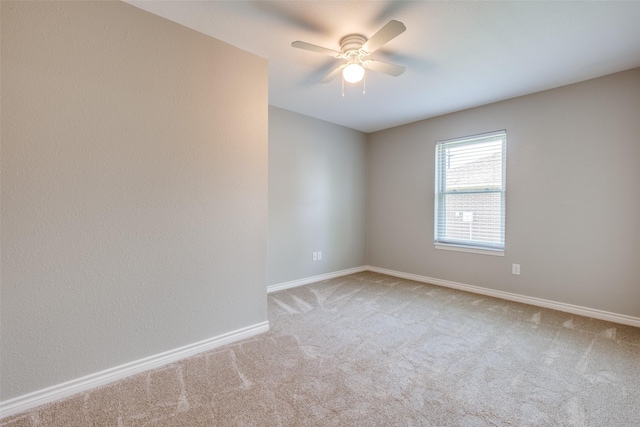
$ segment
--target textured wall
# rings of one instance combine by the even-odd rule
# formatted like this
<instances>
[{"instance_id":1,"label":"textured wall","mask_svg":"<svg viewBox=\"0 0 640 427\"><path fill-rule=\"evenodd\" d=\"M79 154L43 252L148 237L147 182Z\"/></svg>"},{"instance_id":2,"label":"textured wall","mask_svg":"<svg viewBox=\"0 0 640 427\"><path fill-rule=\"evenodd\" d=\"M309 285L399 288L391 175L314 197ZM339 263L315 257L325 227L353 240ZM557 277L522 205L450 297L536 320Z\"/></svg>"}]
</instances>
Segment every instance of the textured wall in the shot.
<instances>
[{"instance_id":1,"label":"textured wall","mask_svg":"<svg viewBox=\"0 0 640 427\"><path fill-rule=\"evenodd\" d=\"M270 285L365 265L365 251L366 135L360 132L274 107L269 107L269 242L268 281ZM313 251L322 251L323 257L322 261L312 262Z\"/></svg>"},{"instance_id":2,"label":"textured wall","mask_svg":"<svg viewBox=\"0 0 640 427\"><path fill-rule=\"evenodd\" d=\"M640 163L640 68L585 82L382 131L369 136L368 191L368 263L374 266L634 316L640 316ZM436 250L433 246L434 182L434 146L436 141L502 129L507 130L507 188L505 257ZM518 277L511 274L511 263L521 263L522 274Z\"/></svg>"},{"instance_id":3,"label":"textured wall","mask_svg":"<svg viewBox=\"0 0 640 427\"><path fill-rule=\"evenodd\" d=\"M1 400L6 399L244 327L266 321L267 139L267 61L121 2L2 2L1 265Z\"/></svg>"}]
</instances>

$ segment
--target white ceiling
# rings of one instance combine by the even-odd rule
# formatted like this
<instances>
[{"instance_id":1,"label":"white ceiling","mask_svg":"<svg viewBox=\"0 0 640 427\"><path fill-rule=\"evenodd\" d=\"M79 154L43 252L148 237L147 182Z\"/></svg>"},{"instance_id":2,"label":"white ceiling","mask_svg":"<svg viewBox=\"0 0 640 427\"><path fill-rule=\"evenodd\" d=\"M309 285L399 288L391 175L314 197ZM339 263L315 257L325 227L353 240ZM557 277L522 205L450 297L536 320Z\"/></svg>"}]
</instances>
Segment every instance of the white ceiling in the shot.
<instances>
[{"instance_id":1,"label":"white ceiling","mask_svg":"<svg viewBox=\"0 0 640 427\"><path fill-rule=\"evenodd\" d=\"M364 1L130 1L131 4L265 58L269 61L269 104L365 132L371 132L480 105L581 81L640 66L640 1L500 1L496 2ZM346 86L346 96L341 97L341 78L326 84L316 83L339 62L331 57L291 47L291 42L299 40L340 51L339 40L346 35L354 32L370 37L391 19L403 22L408 29L370 57L404 66L408 70L398 78L367 71L366 94L362 96L362 86Z\"/></svg>"}]
</instances>

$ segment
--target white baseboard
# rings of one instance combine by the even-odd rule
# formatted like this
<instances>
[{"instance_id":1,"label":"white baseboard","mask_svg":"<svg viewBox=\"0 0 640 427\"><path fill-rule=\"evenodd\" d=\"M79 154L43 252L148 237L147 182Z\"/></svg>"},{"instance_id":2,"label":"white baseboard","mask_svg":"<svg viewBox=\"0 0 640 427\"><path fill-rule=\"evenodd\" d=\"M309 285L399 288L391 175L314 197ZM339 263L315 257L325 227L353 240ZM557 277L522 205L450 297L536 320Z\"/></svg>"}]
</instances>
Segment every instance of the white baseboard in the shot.
<instances>
[{"instance_id":1,"label":"white baseboard","mask_svg":"<svg viewBox=\"0 0 640 427\"><path fill-rule=\"evenodd\" d=\"M366 266L366 270L383 274L455 289L498 298L556 310L597 319L638 327L640 327L640 318L601 310L527 296L506 292L434 278L407 273L370 266Z\"/></svg>"},{"instance_id":2,"label":"white baseboard","mask_svg":"<svg viewBox=\"0 0 640 427\"><path fill-rule=\"evenodd\" d=\"M267 289L267 293L271 293L304 285L347 275L365 271L367 270L367 266L362 266L329 273L314 276L296 280L268 286Z\"/></svg>"},{"instance_id":3,"label":"white baseboard","mask_svg":"<svg viewBox=\"0 0 640 427\"><path fill-rule=\"evenodd\" d=\"M265 332L269 330L269 323L267 321L236 330L211 338L112 368L14 398L0 403L0 419L82 392L149 370L154 369L197 354L206 351Z\"/></svg>"}]
</instances>

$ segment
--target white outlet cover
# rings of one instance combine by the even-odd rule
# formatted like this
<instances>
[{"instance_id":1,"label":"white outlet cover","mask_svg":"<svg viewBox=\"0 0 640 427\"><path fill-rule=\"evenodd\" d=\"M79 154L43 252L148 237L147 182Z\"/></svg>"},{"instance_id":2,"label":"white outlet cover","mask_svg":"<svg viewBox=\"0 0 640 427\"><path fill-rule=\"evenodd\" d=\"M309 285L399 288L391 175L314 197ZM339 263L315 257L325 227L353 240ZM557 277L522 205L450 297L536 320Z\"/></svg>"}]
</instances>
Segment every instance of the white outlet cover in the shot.
<instances>
[{"instance_id":1,"label":"white outlet cover","mask_svg":"<svg viewBox=\"0 0 640 427\"><path fill-rule=\"evenodd\" d=\"M317 254L317 258L318 260L322 260L322 253L320 250Z\"/></svg>"}]
</instances>

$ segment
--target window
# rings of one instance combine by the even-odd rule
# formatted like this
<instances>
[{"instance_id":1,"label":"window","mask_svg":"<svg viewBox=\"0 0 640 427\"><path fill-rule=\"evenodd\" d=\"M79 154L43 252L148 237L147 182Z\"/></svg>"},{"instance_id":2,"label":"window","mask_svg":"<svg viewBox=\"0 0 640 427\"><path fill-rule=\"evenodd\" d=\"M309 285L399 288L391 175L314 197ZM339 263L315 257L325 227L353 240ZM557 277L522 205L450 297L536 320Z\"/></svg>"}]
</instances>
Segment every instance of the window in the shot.
<instances>
[{"instance_id":1,"label":"window","mask_svg":"<svg viewBox=\"0 0 640 427\"><path fill-rule=\"evenodd\" d=\"M436 146L435 213L435 244L436 248L500 255L504 255L505 227L505 183L506 131L495 132L438 142Z\"/></svg>"}]
</instances>

